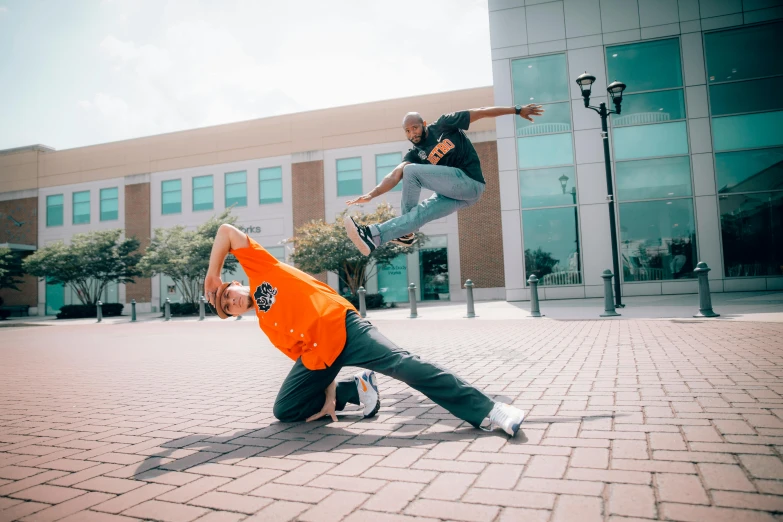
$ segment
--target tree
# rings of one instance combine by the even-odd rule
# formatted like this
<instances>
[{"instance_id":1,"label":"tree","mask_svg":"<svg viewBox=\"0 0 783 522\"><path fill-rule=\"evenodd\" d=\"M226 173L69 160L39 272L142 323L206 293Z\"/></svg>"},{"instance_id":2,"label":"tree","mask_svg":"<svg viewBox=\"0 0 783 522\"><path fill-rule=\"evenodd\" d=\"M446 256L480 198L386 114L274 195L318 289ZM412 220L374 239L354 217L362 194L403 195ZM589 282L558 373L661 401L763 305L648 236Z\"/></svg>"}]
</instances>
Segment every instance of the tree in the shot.
<instances>
[{"instance_id":1,"label":"tree","mask_svg":"<svg viewBox=\"0 0 783 522\"><path fill-rule=\"evenodd\" d=\"M22 258L20 254L8 248L0 248L0 289L9 289L18 290L18 284L23 283L21 278L24 273L22 266Z\"/></svg>"},{"instance_id":2,"label":"tree","mask_svg":"<svg viewBox=\"0 0 783 522\"><path fill-rule=\"evenodd\" d=\"M313 221L296 229L294 237L289 240L295 247L292 259L299 269L314 274L326 271L335 272L339 275L341 280L350 290L353 295L357 295L357 291L360 286L366 286L367 279L375 273L368 273L368 269L388 266L398 255L409 253L413 248L387 243L376 249L368 256L362 255L348 237L343 226L343 219L348 211L347 209L337 215L334 223L327 223L322 220ZM372 214L361 214L355 217L357 223L364 224L379 223L397 216L389 203L381 203ZM426 239L425 234L417 233L418 245L422 244Z\"/></svg>"},{"instance_id":3,"label":"tree","mask_svg":"<svg viewBox=\"0 0 783 522\"><path fill-rule=\"evenodd\" d=\"M121 239L122 233L121 229L114 229L74 235L69 245L58 243L42 248L24 260L23 267L26 272L40 278L45 278L48 284L63 284L71 287L84 305L94 305L100 298L106 286L111 282L126 283L134 283L134 278L142 275L137 266L141 255L137 252L140 242L135 238Z\"/></svg>"},{"instance_id":4,"label":"tree","mask_svg":"<svg viewBox=\"0 0 783 522\"><path fill-rule=\"evenodd\" d=\"M529 248L525 250L525 262L526 272L529 276L535 274L538 279L541 279L545 276L553 272L554 267L559 263L559 259L553 258L551 253L543 251L540 247L532 252Z\"/></svg>"},{"instance_id":5,"label":"tree","mask_svg":"<svg viewBox=\"0 0 783 522\"><path fill-rule=\"evenodd\" d=\"M219 227L225 223L232 224L236 222L236 216L231 216L230 209L210 218L195 230L188 231L185 227L180 225L165 229L156 229L152 240L139 264L145 277L162 274L171 278L183 297L184 302L196 304L203 290L203 284L207 273L212 246ZM237 260L232 256L227 256L224 263L224 270L232 271L237 267Z\"/></svg>"}]
</instances>

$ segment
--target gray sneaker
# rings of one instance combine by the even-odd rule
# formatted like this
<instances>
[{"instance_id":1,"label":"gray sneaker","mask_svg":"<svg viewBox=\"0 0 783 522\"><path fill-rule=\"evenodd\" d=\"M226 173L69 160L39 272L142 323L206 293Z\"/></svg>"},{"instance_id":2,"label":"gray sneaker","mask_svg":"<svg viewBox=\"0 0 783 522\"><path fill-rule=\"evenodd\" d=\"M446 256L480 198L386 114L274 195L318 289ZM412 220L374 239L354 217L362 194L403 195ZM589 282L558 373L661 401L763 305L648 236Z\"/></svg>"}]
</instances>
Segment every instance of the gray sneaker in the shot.
<instances>
[{"instance_id":1,"label":"gray sneaker","mask_svg":"<svg viewBox=\"0 0 783 522\"><path fill-rule=\"evenodd\" d=\"M496 402L489 415L490 425L489 429L492 430L496 428L500 428L513 438L517 434L526 412L512 406L502 403Z\"/></svg>"}]
</instances>

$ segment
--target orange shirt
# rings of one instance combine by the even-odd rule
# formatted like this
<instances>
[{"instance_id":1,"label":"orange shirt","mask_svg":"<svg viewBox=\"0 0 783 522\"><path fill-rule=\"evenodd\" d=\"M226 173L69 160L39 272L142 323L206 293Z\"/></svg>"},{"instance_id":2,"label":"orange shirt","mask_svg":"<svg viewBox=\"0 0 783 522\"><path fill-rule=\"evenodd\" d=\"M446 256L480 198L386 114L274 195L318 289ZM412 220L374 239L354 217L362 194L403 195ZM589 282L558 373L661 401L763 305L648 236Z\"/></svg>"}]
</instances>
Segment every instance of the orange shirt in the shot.
<instances>
[{"instance_id":1,"label":"orange shirt","mask_svg":"<svg viewBox=\"0 0 783 522\"><path fill-rule=\"evenodd\" d=\"M340 296L330 287L307 274L289 265L280 262L248 236L249 246L231 251L248 275L251 297L255 302L254 308L261 328L275 346L294 361L301 357L305 367L311 370L323 369L331 365L343 350L346 340L345 319L347 310L356 310L347 300Z\"/></svg>"}]
</instances>

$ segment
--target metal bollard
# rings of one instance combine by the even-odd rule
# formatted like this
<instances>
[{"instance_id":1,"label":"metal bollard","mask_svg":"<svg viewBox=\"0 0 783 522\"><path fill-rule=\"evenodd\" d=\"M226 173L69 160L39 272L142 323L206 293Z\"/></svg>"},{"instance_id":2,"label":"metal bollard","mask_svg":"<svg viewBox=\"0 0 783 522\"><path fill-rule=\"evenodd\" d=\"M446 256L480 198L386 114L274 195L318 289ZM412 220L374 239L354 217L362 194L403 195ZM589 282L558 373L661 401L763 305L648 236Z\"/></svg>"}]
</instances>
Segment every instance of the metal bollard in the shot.
<instances>
[{"instance_id":1,"label":"metal bollard","mask_svg":"<svg viewBox=\"0 0 783 522\"><path fill-rule=\"evenodd\" d=\"M474 283L469 278L464 285L466 289L467 295L467 314L464 318L475 318L476 316L474 306L474 302L473 293Z\"/></svg>"},{"instance_id":2,"label":"metal bollard","mask_svg":"<svg viewBox=\"0 0 783 522\"><path fill-rule=\"evenodd\" d=\"M534 274L529 277L528 282L530 286L531 308L531 317L542 317L540 310L538 294L537 285L539 280Z\"/></svg>"},{"instance_id":3,"label":"metal bollard","mask_svg":"<svg viewBox=\"0 0 783 522\"><path fill-rule=\"evenodd\" d=\"M136 322L137 319L136 314L136 303L135 299L132 299L131 304L131 322Z\"/></svg>"},{"instance_id":4,"label":"metal bollard","mask_svg":"<svg viewBox=\"0 0 783 522\"><path fill-rule=\"evenodd\" d=\"M601 276L604 280L605 298L605 310L603 314L600 314L600 317L606 317L618 316L622 315L616 312L613 298L612 279L614 276L610 270L606 269Z\"/></svg>"},{"instance_id":5,"label":"metal bollard","mask_svg":"<svg viewBox=\"0 0 783 522\"><path fill-rule=\"evenodd\" d=\"M366 291L364 287L360 286L357 292L359 299L359 310L361 318L366 318L367 313L366 312Z\"/></svg>"},{"instance_id":6,"label":"metal bollard","mask_svg":"<svg viewBox=\"0 0 783 522\"><path fill-rule=\"evenodd\" d=\"M166 298L164 309L164 320L168 322L171 318L170 303L170 299Z\"/></svg>"},{"instance_id":7,"label":"metal bollard","mask_svg":"<svg viewBox=\"0 0 783 522\"><path fill-rule=\"evenodd\" d=\"M415 283L410 283L409 287L409 291L410 313L409 318L417 318L418 316L417 312L416 295L416 287Z\"/></svg>"},{"instance_id":8,"label":"metal bollard","mask_svg":"<svg viewBox=\"0 0 783 522\"><path fill-rule=\"evenodd\" d=\"M720 314L715 313L712 308L708 276L710 269L707 264L703 262L699 262L694 272L696 272L698 279L699 307L699 312L692 317L719 317Z\"/></svg>"},{"instance_id":9,"label":"metal bollard","mask_svg":"<svg viewBox=\"0 0 783 522\"><path fill-rule=\"evenodd\" d=\"M205 298L202 294L199 298L199 321L203 321L205 318Z\"/></svg>"},{"instance_id":10,"label":"metal bollard","mask_svg":"<svg viewBox=\"0 0 783 522\"><path fill-rule=\"evenodd\" d=\"M97 310L97 321L98 323L102 322L102 305L103 303L99 300L98 299L96 308Z\"/></svg>"}]
</instances>

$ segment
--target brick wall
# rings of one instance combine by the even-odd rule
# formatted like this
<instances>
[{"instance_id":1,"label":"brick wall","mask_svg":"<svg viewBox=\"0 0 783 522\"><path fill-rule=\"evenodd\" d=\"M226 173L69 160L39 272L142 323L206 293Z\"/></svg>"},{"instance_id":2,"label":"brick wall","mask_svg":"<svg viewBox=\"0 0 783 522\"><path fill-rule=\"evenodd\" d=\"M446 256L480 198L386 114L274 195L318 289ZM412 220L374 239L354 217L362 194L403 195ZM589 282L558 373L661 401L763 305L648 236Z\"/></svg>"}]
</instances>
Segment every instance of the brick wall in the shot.
<instances>
[{"instance_id":1,"label":"brick wall","mask_svg":"<svg viewBox=\"0 0 783 522\"><path fill-rule=\"evenodd\" d=\"M322 160L292 163L292 183L293 223L294 229L313 220L325 219L324 180L324 165ZM311 274L324 283L328 282L326 272L319 274Z\"/></svg>"},{"instance_id":2,"label":"brick wall","mask_svg":"<svg viewBox=\"0 0 783 522\"><path fill-rule=\"evenodd\" d=\"M492 288L505 287L499 181L497 146L495 141L474 143L482 165L482 170L486 183L486 189L478 204L458 212L459 239L462 283L467 279L471 279L477 288Z\"/></svg>"},{"instance_id":3,"label":"brick wall","mask_svg":"<svg viewBox=\"0 0 783 522\"><path fill-rule=\"evenodd\" d=\"M38 216L37 211L38 197L27 198L4 201L0 201L0 243L11 243L37 246L38 240ZM38 298L38 291L37 278L27 275L23 277L23 282L18 286L19 290L5 289L0 291L0 295L6 305L28 305L33 307L37 306ZM19 227L9 216L24 224Z\"/></svg>"},{"instance_id":4,"label":"brick wall","mask_svg":"<svg viewBox=\"0 0 783 522\"><path fill-rule=\"evenodd\" d=\"M150 230L151 226L150 215L150 183L139 183L125 186L125 231L126 237L136 237L140 242L140 249L143 254L150 242ZM138 303L150 303L152 298L152 286L151 279L143 278L137 278L135 283L126 285L126 301L130 302L133 298Z\"/></svg>"}]
</instances>

